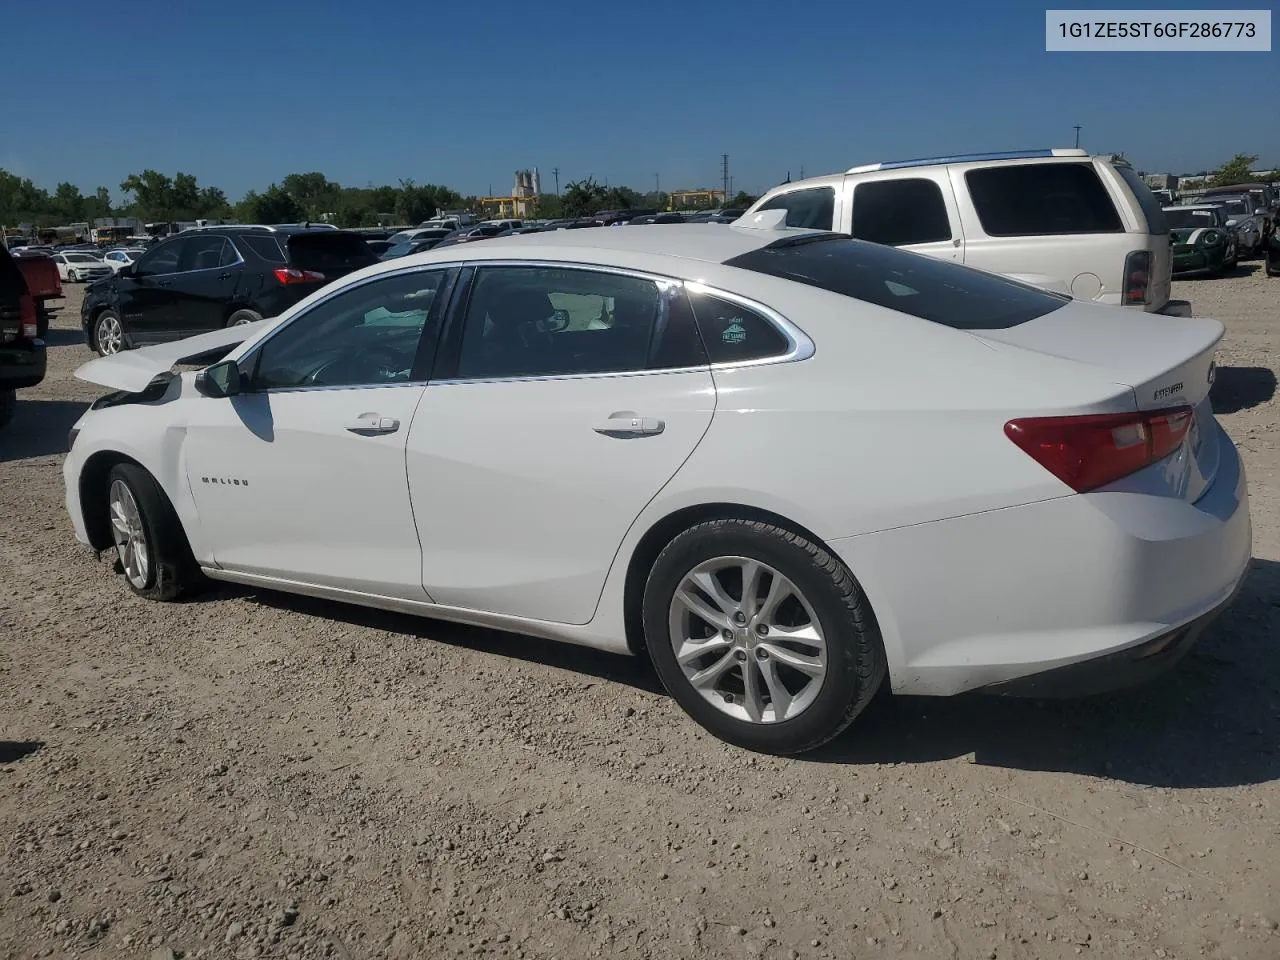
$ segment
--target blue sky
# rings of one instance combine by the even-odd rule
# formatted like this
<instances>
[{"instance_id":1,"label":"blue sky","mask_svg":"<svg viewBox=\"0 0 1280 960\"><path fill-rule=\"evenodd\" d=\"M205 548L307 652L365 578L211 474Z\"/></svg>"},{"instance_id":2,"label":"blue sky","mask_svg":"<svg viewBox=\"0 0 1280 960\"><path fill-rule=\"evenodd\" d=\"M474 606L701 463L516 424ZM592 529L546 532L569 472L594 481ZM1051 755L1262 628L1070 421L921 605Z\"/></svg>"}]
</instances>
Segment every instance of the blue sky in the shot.
<instances>
[{"instance_id":1,"label":"blue sky","mask_svg":"<svg viewBox=\"0 0 1280 960\"><path fill-rule=\"evenodd\" d=\"M393 183L403 177L449 185L464 193L508 192L515 169L539 166L545 189L586 175L647 191L659 173L663 189L719 184L720 155L728 152L735 188L758 192L791 175L831 172L860 162L967 151L1072 145L1074 123L1083 124L1081 146L1100 152L1122 150L1142 169L1193 173L1243 151L1280 167L1280 128L1274 88L1280 54L1045 53L1044 5L1012 0L875 3L778 0L519 3L439 0L271 0L219 2L65 0L57 5L10 2L4 12L7 88L0 106L0 166L50 188L66 179L88 191L103 183L118 197L122 177L145 168L194 173L202 184L221 186L233 201L290 173L317 170L344 184Z\"/></svg>"}]
</instances>

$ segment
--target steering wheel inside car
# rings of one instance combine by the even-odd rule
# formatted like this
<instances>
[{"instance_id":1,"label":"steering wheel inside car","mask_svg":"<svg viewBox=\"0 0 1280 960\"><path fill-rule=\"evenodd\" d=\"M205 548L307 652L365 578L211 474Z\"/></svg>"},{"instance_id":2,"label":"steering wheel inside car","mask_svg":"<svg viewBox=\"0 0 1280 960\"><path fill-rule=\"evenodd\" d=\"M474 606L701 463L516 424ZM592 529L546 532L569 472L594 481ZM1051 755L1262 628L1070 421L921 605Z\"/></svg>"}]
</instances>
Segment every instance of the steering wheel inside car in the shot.
<instances>
[{"instance_id":1,"label":"steering wheel inside car","mask_svg":"<svg viewBox=\"0 0 1280 960\"><path fill-rule=\"evenodd\" d=\"M305 380L308 385L342 385L366 383L386 383L409 379L413 358L406 358L403 352L385 345L376 345L358 351L351 355L341 357L322 365Z\"/></svg>"}]
</instances>

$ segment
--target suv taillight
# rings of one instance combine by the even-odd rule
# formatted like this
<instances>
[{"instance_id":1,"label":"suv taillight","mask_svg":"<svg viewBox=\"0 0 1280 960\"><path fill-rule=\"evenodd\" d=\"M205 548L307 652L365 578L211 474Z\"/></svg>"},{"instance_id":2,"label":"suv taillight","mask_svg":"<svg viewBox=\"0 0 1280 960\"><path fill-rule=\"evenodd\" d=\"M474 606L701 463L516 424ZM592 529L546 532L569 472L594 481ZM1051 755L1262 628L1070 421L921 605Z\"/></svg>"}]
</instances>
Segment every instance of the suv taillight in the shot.
<instances>
[{"instance_id":1,"label":"suv taillight","mask_svg":"<svg viewBox=\"0 0 1280 960\"><path fill-rule=\"evenodd\" d=\"M1149 251L1131 251L1127 256L1124 267L1124 278L1122 292L1122 304L1127 305L1145 305L1148 301L1148 292L1150 283L1151 255Z\"/></svg>"},{"instance_id":2,"label":"suv taillight","mask_svg":"<svg viewBox=\"0 0 1280 960\"><path fill-rule=\"evenodd\" d=\"M274 275L280 283L286 285L300 283L306 283L323 282L327 279L325 274L319 272L288 267L282 267L274 269Z\"/></svg>"},{"instance_id":3,"label":"suv taillight","mask_svg":"<svg viewBox=\"0 0 1280 960\"><path fill-rule=\"evenodd\" d=\"M1183 405L1159 410L1133 413L1014 419L1005 424L1005 434L1025 452L1076 492L1083 493L1127 476L1166 457L1177 449L1189 431L1194 414L1191 407Z\"/></svg>"},{"instance_id":4,"label":"suv taillight","mask_svg":"<svg viewBox=\"0 0 1280 960\"><path fill-rule=\"evenodd\" d=\"M37 339L38 333L37 313L34 299L28 294L23 294L20 298L20 310L21 334L24 338L32 340Z\"/></svg>"}]
</instances>

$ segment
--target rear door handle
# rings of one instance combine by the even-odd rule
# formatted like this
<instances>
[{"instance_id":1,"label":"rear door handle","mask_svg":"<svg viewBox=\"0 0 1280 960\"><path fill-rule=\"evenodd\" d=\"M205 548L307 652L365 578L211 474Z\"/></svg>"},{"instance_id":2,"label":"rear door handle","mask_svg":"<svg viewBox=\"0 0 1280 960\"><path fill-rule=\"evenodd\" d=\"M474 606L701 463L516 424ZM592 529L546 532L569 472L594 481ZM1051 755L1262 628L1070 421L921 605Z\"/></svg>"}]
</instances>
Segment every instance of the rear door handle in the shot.
<instances>
[{"instance_id":1,"label":"rear door handle","mask_svg":"<svg viewBox=\"0 0 1280 960\"><path fill-rule=\"evenodd\" d=\"M347 431L363 435L374 435L394 433L399 429L400 422L397 418L383 417L375 412L368 412L362 414L354 421L346 426Z\"/></svg>"},{"instance_id":2,"label":"rear door handle","mask_svg":"<svg viewBox=\"0 0 1280 960\"><path fill-rule=\"evenodd\" d=\"M639 416L630 411L612 413L608 419L594 427L595 432L608 436L619 437L630 437L661 434L665 429L665 422L659 419Z\"/></svg>"}]
</instances>

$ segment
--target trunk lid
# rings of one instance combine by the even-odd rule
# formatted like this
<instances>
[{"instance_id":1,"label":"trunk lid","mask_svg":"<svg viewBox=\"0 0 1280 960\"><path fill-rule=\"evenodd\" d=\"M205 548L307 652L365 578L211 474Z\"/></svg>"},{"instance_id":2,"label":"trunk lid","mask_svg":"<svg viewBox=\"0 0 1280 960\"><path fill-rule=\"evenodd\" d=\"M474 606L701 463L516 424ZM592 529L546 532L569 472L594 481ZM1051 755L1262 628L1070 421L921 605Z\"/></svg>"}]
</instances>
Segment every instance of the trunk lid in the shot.
<instances>
[{"instance_id":1,"label":"trunk lid","mask_svg":"<svg viewBox=\"0 0 1280 960\"><path fill-rule=\"evenodd\" d=\"M1203 318L1178 318L1076 302L1013 328L983 331L973 334L999 351L1026 351L1080 365L1116 384L1131 388L1137 410L1147 411L1186 405L1194 410L1194 419L1182 449L1169 460L1168 467L1147 479L1150 491L1196 501L1213 481L1218 467L1218 443L1208 441L1218 429L1209 396L1216 369L1214 356L1225 329L1219 321Z\"/></svg>"}]
</instances>

